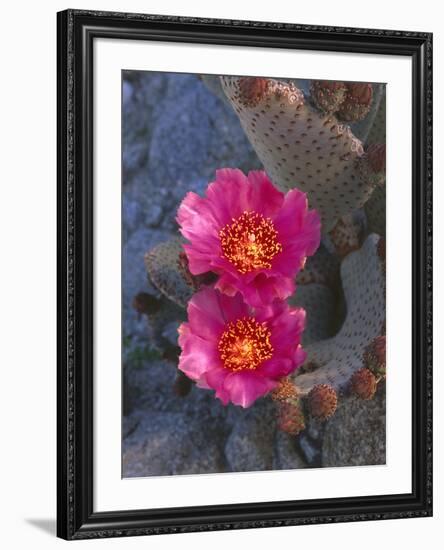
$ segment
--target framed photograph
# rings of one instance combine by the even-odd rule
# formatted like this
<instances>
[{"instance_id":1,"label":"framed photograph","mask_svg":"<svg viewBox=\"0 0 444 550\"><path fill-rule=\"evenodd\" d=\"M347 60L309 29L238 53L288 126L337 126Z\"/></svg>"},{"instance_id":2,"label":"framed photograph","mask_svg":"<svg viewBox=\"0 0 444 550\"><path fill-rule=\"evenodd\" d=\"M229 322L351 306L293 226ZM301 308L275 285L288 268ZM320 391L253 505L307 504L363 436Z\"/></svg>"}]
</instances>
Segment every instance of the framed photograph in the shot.
<instances>
[{"instance_id":1,"label":"framed photograph","mask_svg":"<svg viewBox=\"0 0 444 550\"><path fill-rule=\"evenodd\" d=\"M58 15L58 537L74 539L432 516L432 35L427 33L69 10Z\"/></svg>"}]
</instances>

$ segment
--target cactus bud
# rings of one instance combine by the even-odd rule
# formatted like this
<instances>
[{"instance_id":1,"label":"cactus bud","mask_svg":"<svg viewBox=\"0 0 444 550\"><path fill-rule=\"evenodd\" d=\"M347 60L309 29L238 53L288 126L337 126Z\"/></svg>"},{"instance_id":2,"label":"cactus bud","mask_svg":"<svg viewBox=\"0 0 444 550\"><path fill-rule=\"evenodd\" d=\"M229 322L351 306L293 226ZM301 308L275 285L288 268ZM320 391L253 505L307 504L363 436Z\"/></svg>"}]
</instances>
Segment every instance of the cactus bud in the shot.
<instances>
[{"instance_id":1,"label":"cactus bud","mask_svg":"<svg viewBox=\"0 0 444 550\"><path fill-rule=\"evenodd\" d=\"M279 429L291 435L298 435L301 431L305 429L305 420L303 411L299 400L295 399L296 400L282 402L279 406L278 421L278 425Z\"/></svg>"},{"instance_id":2,"label":"cactus bud","mask_svg":"<svg viewBox=\"0 0 444 550\"><path fill-rule=\"evenodd\" d=\"M254 107L265 97L269 88L269 79L253 77L243 77L239 79L240 100L243 105L247 107Z\"/></svg>"},{"instance_id":3,"label":"cactus bud","mask_svg":"<svg viewBox=\"0 0 444 550\"><path fill-rule=\"evenodd\" d=\"M386 373L386 336L377 336L367 347L364 352L364 363L369 370L376 376L381 376L385 377Z\"/></svg>"},{"instance_id":4,"label":"cactus bud","mask_svg":"<svg viewBox=\"0 0 444 550\"><path fill-rule=\"evenodd\" d=\"M366 368L361 368L352 375L350 383L350 388L353 394L364 400L369 400L373 398L375 394L377 385L376 378L370 370Z\"/></svg>"},{"instance_id":5,"label":"cactus bud","mask_svg":"<svg viewBox=\"0 0 444 550\"><path fill-rule=\"evenodd\" d=\"M334 112L338 110L346 95L346 88L344 82L319 80L313 80L311 84L311 94L314 104L321 110L327 112Z\"/></svg>"},{"instance_id":6,"label":"cactus bud","mask_svg":"<svg viewBox=\"0 0 444 550\"><path fill-rule=\"evenodd\" d=\"M288 399L294 398L298 395L298 391L294 383L288 378L284 378L279 381L278 385L271 394L271 398L276 401L284 401Z\"/></svg>"},{"instance_id":7,"label":"cactus bud","mask_svg":"<svg viewBox=\"0 0 444 550\"><path fill-rule=\"evenodd\" d=\"M313 417L319 420L325 420L331 417L335 413L337 406L337 394L333 387L327 384L320 384L313 388L308 395L308 410Z\"/></svg>"},{"instance_id":8,"label":"cactus bud","mask_svg":"<svg viewBox=\"0 0 444 550\"><path fill-rule=\"evenodd\" d=\"M155 313L160 310L161 306L161 301L155 297L144 292L140 292L133 298L132 305L135 310L140 314L144 314L146 315Z\"/></svg>"},{"instance_id":9,"label":"cactus bud","mask_svg":"<svg viewBox=\"0 0 444 550\"><path fill-rule=\"evenodd\" d=\"M373 94L373 89L371 84L367 83L346 83L346 96L337 113L338 118L345 122L353 122L361 120L367 115L370 110Z\"/></svg>"}]
</instances>

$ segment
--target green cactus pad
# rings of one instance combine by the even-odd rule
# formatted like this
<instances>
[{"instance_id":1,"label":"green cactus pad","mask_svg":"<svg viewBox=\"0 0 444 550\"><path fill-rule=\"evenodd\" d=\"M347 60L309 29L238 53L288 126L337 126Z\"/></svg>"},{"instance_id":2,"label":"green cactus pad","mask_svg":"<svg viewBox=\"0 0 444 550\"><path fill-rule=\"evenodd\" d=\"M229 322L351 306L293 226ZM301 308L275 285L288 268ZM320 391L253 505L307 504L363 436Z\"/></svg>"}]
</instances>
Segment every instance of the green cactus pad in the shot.
<instances>
[{"instance_id":1,"label":"green cactus pad","mask_svg":"<svg viewBox=\"0 0 444 550\"><path fill-rule=\"evenodd\" d=\"M186 308L188 302L195 290L192 284L185 279L180 267L180 255L183 251L182 244L184 243L179 239L174 239L160 244L145 254L145 264L149 278L162 294L181 307Z\"/></svg>"},{"instance_id":2,"label":"green cactus pad","mask_svg":"<svg viewBox=\"0 0 444 550\"><path fill-rule=\"evenodd\" d=\"M318 111L305 99L302 91L293 84L271 79L249 79L234 77L221 77L222 88L233 106L246 133L271 179L284 192L296 187L307 193L310 207L317 209L321 216L324 232L328 232L340 217L363 206L373 191L374 183L368 176L367 162L361 141L354 136L348 125L339 123L335 116Z\"/></svg>"},{"instance_id":3,"label":"green cactus pad","mask_svg":"<svg viewBox=\"0 0 444 550\"><path fill-rule=\"evenodd\" d=\"M385 319L385 309L384 278L380 259L377 250L378 236L374 234L368 236L361 249L348 255L341 264L341 272L342 284L347 305L347 316L339 332L332 338L311 344L306 346L307 356L306 364L318 366L315 370L294 376L293 380L302 394L308 394L311 389L318 384L328 384L338 391L342 390L347 384L353 373L363 367L363 353L370 342L381 332L381 328Z\"/></svg>"}]
</instances>

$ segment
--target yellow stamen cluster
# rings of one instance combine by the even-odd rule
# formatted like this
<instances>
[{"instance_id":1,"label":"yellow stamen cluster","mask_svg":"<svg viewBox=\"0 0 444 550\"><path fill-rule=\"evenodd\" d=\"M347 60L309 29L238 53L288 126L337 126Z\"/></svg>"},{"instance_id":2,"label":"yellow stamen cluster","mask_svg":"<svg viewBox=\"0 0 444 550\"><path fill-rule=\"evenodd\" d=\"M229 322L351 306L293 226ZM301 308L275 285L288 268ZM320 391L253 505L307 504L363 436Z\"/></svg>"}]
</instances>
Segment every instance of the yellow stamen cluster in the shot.
<instances>
[{"instance_id":1,"label":"yellow stamen cluster","mask_svg":"<svg viewBox=\"0 0 444 550\"><path fill-rule=\"evenodd\" d=\"M236 267L239 272L243 274L259 269L267 269L271 268L271 261L278 253L282 252L282 245L278 240L278 234L271 219L254 212L244 212L236 219L232 218L232 223L227 225L220 230L219 234L223 255Z\"/></svg>"},{"instance_id":2,"label":"yellow stamen cluster","mask_svg":"<svg viewBox=\"0 0 444 550\"><path fill-rule=\"evenodd\" d=\"M255 370L266 360L271 358L273 354L273 348L270 342L271 333L267 326L266 322L260 323L256 321L253 317L244 317L228 324L219 341L218 348L224 367L234 371L251 370Z\"/></svg>"}]
</instances>

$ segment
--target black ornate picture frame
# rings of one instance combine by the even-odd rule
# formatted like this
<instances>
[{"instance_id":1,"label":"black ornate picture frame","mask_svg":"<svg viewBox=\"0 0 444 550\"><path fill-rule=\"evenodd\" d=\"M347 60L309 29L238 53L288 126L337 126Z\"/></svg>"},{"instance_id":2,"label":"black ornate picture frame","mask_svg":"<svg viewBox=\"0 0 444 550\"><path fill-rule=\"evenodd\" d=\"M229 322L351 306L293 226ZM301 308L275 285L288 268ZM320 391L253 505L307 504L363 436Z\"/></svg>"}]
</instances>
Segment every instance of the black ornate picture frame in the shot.
<instances>
[{"instance_id":1,"label":"black ornate picture frame","mask_svg":"<svg viewBox=\"0 0 444 550\"><path fill-rule=\"evenodd\" d=\"M58 397L58 462L57 535L68 540L124 536L370 520L432 516L432 35L428 33L243 21L187 18L181 17L68 10L58 13ZM98 512L93 510L94 486L93 463L93 270L93 41L97 38L129 39L211 44L408 56L412 61L412 161L413 230L412 235L412 492L407 494L269 502Z\"/></svg>"}]
</instances>

